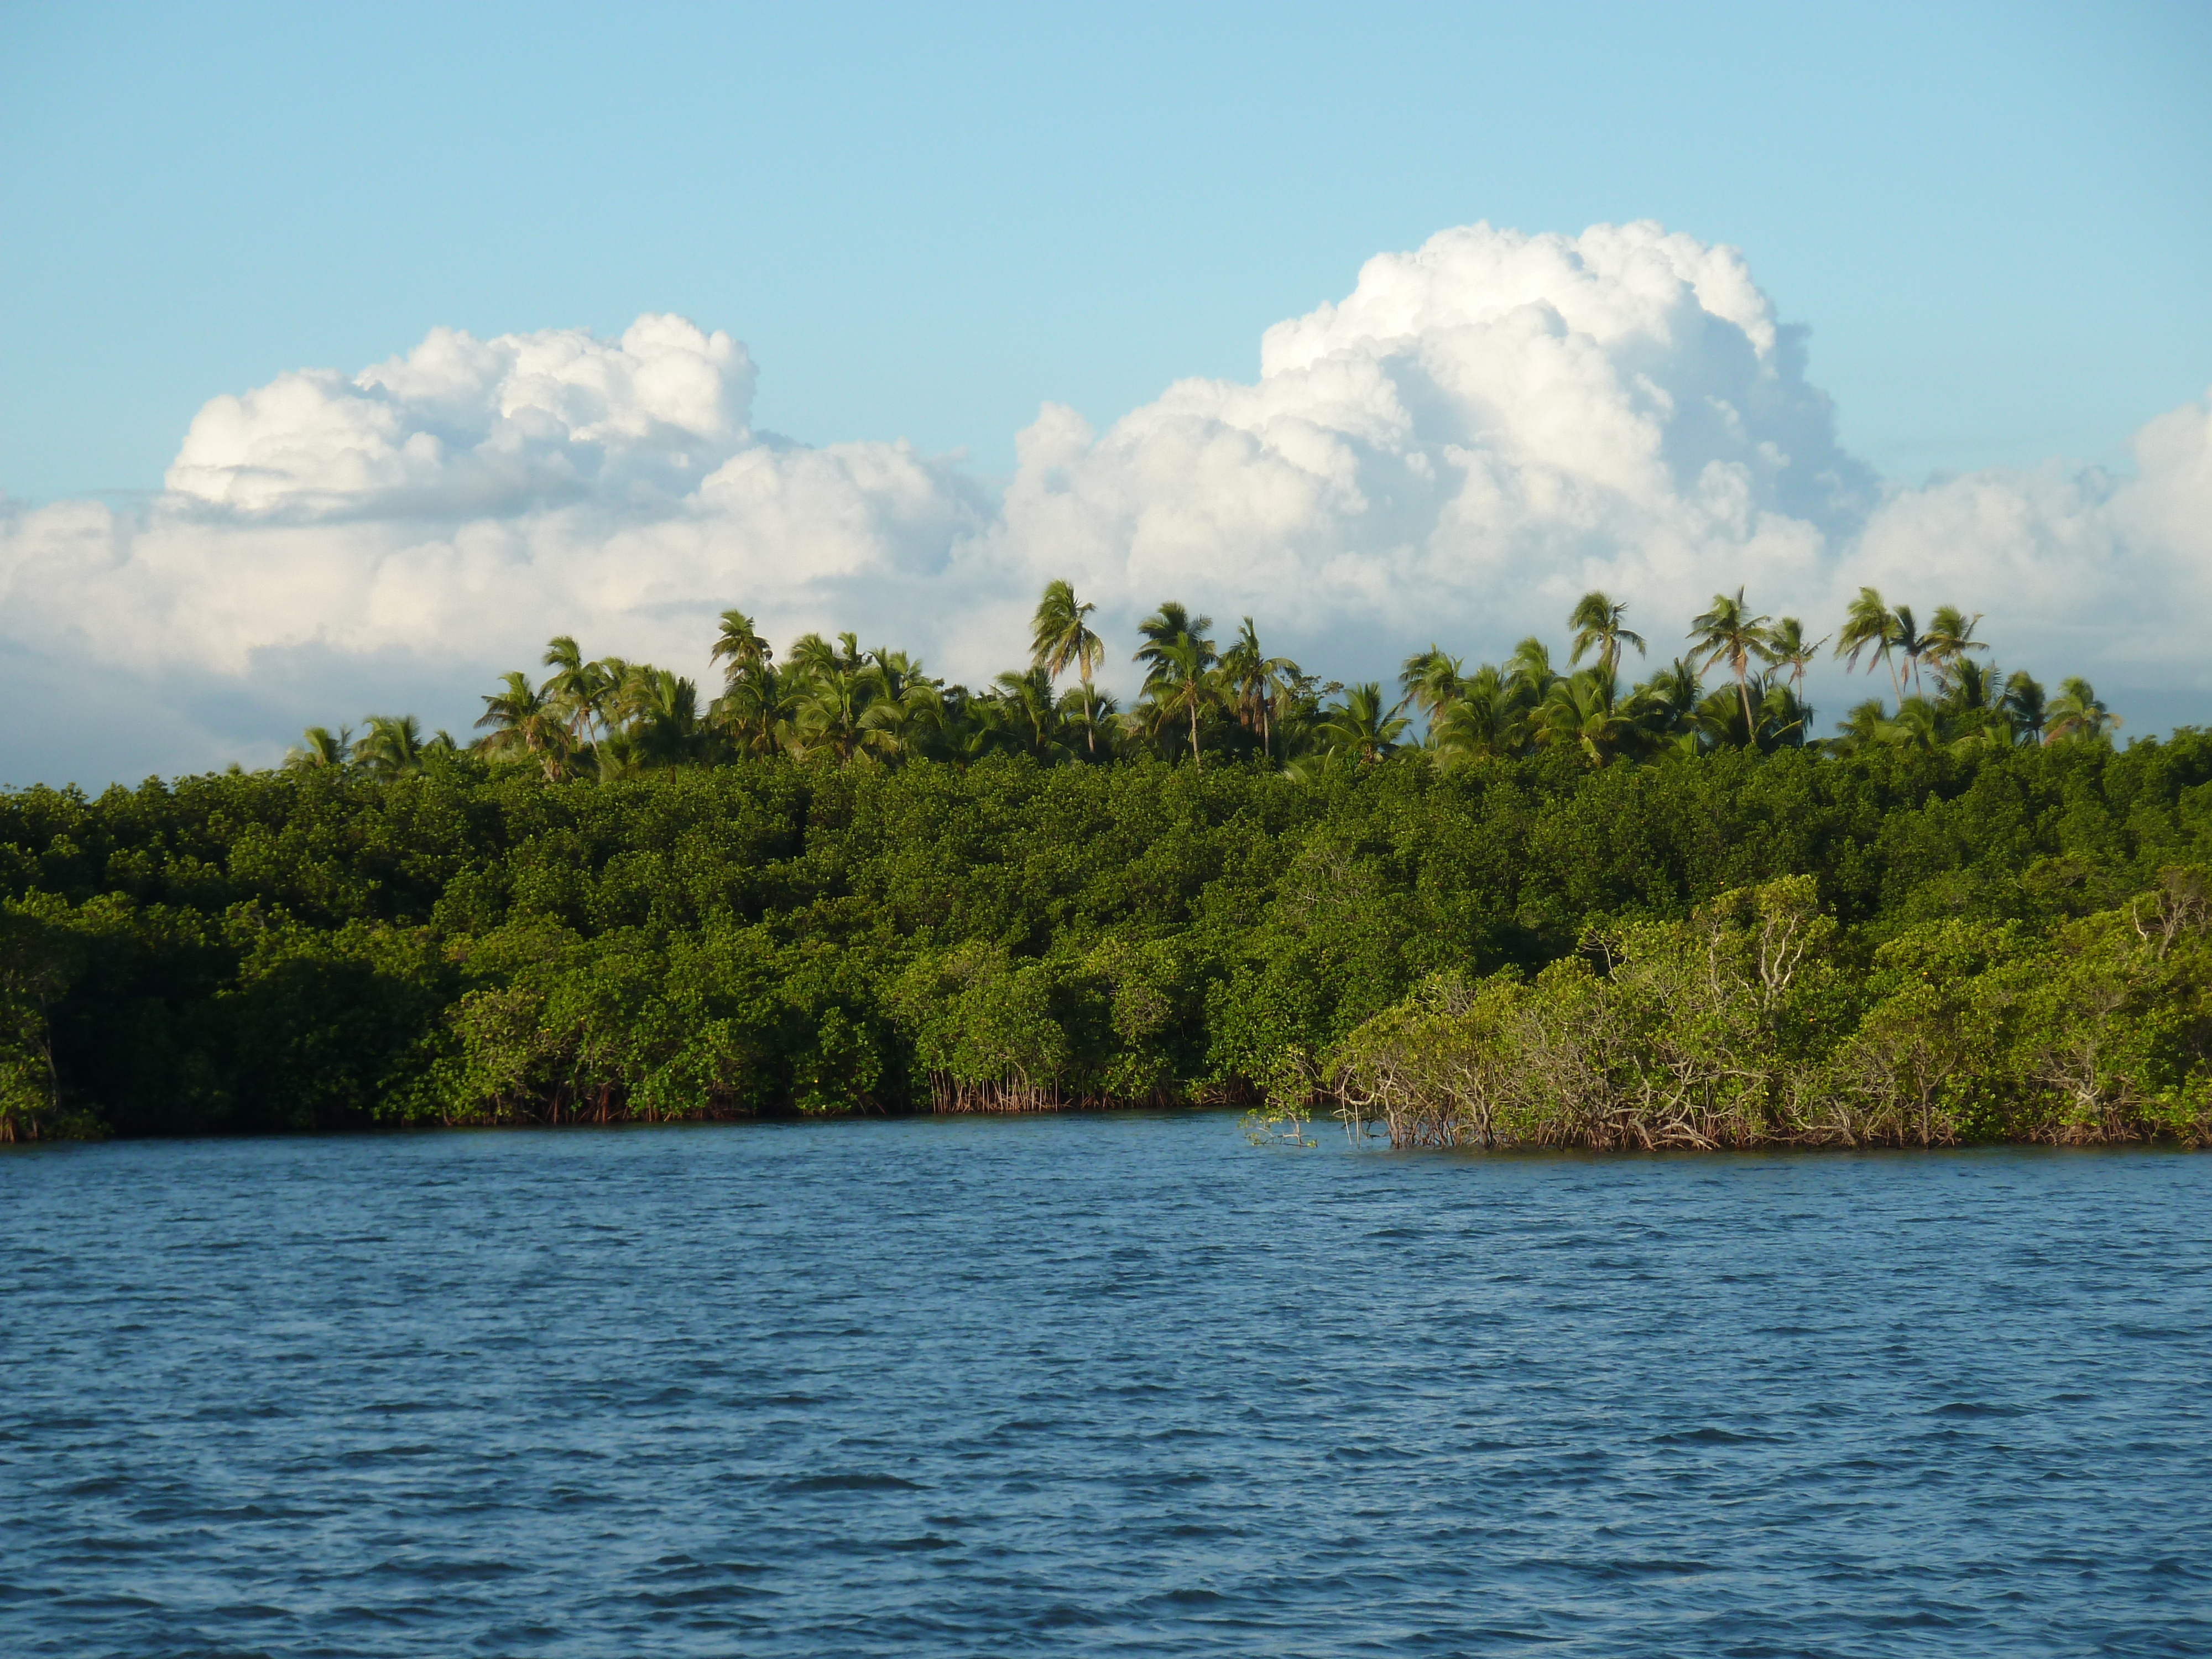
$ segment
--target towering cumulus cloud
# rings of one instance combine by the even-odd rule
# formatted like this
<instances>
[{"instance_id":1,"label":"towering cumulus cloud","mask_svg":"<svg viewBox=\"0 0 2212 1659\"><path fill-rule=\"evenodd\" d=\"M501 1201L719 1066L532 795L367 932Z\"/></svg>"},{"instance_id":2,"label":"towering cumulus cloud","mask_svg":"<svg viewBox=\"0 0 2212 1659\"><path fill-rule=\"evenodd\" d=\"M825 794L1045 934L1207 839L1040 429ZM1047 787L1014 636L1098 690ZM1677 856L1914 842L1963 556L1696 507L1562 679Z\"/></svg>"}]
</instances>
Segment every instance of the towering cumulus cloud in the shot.
<instances>
[{"instance_id":1,"label":"towering cumulus cloud","mask_svg":"<svg viewBox=\"0 0 2212 1659\"><path fill-rule=\"evenodd\" d=\"M1486 642L1500 629L1549 625L1577 593L1600 581L1657 603L1730 574L1799 589L1816 577L1826 549L1856 532L1878 497L1875 478L1836 446L1826 398L1804 381L1801 338L1779 326L1739 256L1644 224L1532 239L1480 226L1442 234L1417 252L1371 259L1348 299L1267 331L1257 385L1184 381L1095 441L1072 416L1051 410L1025 437L1021 472L1005 502L1005 533L1035 559L1075 559L1095 586L1151 589L1206 580L1224 605L1261 605L1297 628L1370 624L1394 640L1434 627L1472 630Z\"/></svg>"},{"instance_id":2,"label":"towering cumulus cloud","mask_svg":"<svg viewBox=\"0 0 2212 1659\"><path fill-rule=\"evenodd\" d=\"M1709 592L1747 583L1759 607L1826 623L1859 582L1986 611L2011 660L2212 697L2189 620L2212 595L2212 409L2187 405L2137 434L2135 473L1987 472L1911 490L1887 487L1837 445L1828 399L1806 380L1802 332L1780 325L1740 255L1646 223L1537 237L1475 225L1370 261L1349 296L1267 331L1255 383L1183 380L1101 433L1053 404L1018 439L1018 471L996 500L951 462L893 443L800 447L751 428L754 368L743 344L674 317L646 316L612 342L572 330L479 339L440 329L409 354L353 375L303 370L202 409L155 499L130 512L85 502L0 507L0 644L48 706L0 755L0 777L106 775L271 757L301 723L404 706L459 729L497 671L532 665L548 634L697 672L716 610L742 604L778 634L836 625L921 650L939 671L973 677L1009 665L1038 584L1066 574L1123 628L1163 598L1261 619L1272 637L1334 674L1378 676L1431 637L1474 655L1545 631L1592 585L1627 599L1660 649Z\"/></svg>"}]
</instances>

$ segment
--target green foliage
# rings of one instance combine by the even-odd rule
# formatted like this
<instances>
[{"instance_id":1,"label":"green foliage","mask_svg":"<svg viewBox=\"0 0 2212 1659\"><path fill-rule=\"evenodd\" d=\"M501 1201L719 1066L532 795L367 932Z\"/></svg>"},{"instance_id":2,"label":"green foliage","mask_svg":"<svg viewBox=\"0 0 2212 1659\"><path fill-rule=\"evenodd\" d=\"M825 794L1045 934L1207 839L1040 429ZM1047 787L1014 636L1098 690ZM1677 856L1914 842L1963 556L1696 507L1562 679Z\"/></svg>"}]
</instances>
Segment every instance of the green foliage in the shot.
<instances>
[{"instance_id":1,"label":"green foliage","mask_svg":"<svg viewBox=\"0 0 2212 1659\"><path fill-rule=\"evenodd\" d=\"M1442 767L1420 752L1347 761L1303 782L1260 757L1198 768L1139 756L1089 767L1019 757L823 769L775 757L592 778L447 755L385 779L323 765L82 793L37 788L0 797L0 1134L202 1133L367 1126L1223 1101L1273 1112L1278 1130L1332 1099L1411 1141L1656 1146L2206 1134L2212 738L2185 732L2165 742L1934 749L1875 744L1838 757L1744 749L1593 770L1566 746Z\"/></svg>"},{"instance_id":2,"label":"green foliage","mask_svg":"<svg viewBox=\"0 0 2212 1659\"><path fill-rule=\"evenodd\" d=\"M1249 616L1224 647L1209 619L1168 600L1139 626L1144 692L1126 713L1092 683L1107 649L1072 587L1051 583L1034 613L1027 661L977 691L936 679L905 652L807 634L781 659L742 611L720 617L718 696L667 671L549 641L542 680L505 675L467 751L404 714L309 732L280 769L113 789L0 793L0 1139L113 1129L133 1133L1212 1101L1250 1105L1255 1134L1294 1139L1326 1101L1408 1143L1694 1146L2025 1137L2065 1140L2208 1133L2206 882L2212 859L2212 742L2193 731L2116 750L2116 716L2085 682L2002 674L1957 606L1916 616L1863 589L1835 636L1835 653L1891 686L1819 740L1803 676L1827 641L1723 594L1694 623L1690 652L1626 688L1627 606L1594 592L1573 609L1568 672L1539 638L1471 672L1435 644L1407 660L1392 703L1379 682L1326 686L1264 647Z\"/></svg>"}]
</instances>

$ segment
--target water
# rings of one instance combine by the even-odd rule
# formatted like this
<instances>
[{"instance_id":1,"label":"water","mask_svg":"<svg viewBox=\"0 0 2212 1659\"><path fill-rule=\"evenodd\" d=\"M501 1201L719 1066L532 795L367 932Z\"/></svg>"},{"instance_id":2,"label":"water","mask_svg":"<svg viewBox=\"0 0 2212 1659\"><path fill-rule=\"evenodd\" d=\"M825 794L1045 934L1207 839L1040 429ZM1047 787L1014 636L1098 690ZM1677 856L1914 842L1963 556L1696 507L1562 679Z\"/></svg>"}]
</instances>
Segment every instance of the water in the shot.
<instances>
[{"instance_id":1,"label":"water","mask_svg":"<svg viewBox=\"0 0 2212 1659\"><path fill-rule=\"evenodd\" d=\"M1338 1654L2170 1654L2212 1652L2211 1158L2154 1152L1492 1159L1249 1149L1229 1117L1208 1115L436 1135L35 1149L0 1158L0 1644L10 1655Z\"/></svg>"}]
</instances>

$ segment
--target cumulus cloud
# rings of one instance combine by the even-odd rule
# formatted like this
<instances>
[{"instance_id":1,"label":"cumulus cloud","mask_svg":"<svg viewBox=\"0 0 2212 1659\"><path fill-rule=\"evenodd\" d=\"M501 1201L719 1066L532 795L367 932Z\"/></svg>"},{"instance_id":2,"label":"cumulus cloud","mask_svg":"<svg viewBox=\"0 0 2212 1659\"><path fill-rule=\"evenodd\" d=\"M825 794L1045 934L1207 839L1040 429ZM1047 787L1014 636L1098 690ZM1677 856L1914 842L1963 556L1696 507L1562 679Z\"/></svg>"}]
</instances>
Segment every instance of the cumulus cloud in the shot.
<instances>
[{"instance_id":1,"label":"cumulus cloud","mask_svg":"<svg viewBox=\"0 0 2212 1659\"><path fill-rule=\"evenodd\" d=\"M1077 560L1092 584L1147 592L1164 583L1209 582L1224 605L1263 605L1293 628L1313 631L1354 619L1401 636L1432 625L1553 626L1561 603L1600 581L1659 603L1731 569L1802 582L1831 546L1856 532L1880 495L1872 473L1837 446L1827 398L1805 380L1802 334L1779 326L1739 256L1645 224L1534 238L1480 226L1442 234L1418 252L1370 259L1349 298L1267 331L1256 384L1186 380L1097 437L1066 411L1051 410L1028 434L1004 507L1003 537L1036 563Z\"/></svg>"},{"instance_id":2,"label":"cumulus cloud","mask_svg":"<svg viewBox=\"0 0 2212 1659\"><path fill-rule=\"evenodd\" d=\"M105 743L84 734L78 773L98 778L134 767L157 726L175 768L271 757L302 722L404 705L459 729L475 709L467 688L534 659L550 633L699 671L716 610L740 604L779 633L839 626L921 649L938 670L974 678L1007 665L1038 584L1066 574L1120 628L1168 596L1229 618L1249 611L1276 641L1334 675L1375 677L1431 637L1479 657L1531 630L1553 636L1575 596L1595 585L1626 599L1661 652L1708 593L1746 583L1756 605L1825 627L1861 581L1926 605L1949 600L1985 611L2008 661L2202 694L2212 690L2190 629L2212 568L2212 407L2187 405L2142 430L2132 477L2049 469L1981 473L1913 489L1887 485L1838 444L1829 400L1808 378L1804 332L1780 322L1738 252L1644 223L1534 237L1478 224L1369 261L1348 296L1267 331L1255 381L1183 380L1102 432L1053 404L1018 438L1017 473L995 496L948 459L879 442L805 448L751 428L754 368L742 343L675 317L644 316L616 341L566 330L480 340L450 330L355 376L309 369L208 404L190 427L161 495L130 511L86 502L0 506L0 643L72 708L159 707L161 718ZM59 775L18 740L0 776Z\"/></svg>"},{"instance_id":3,"label":"cumulus cloud","mask_svg":"<svg viewBox=\"0 0 2212 1659\"><path fill-rule=\"evenodd\" d=\"M329 370L295 371L243 395L216 397L196 416L164 481L175 495L249 518L493 514L596 495L637 506L666 505L745 443L756 373L743 346L721 331L708 335L680 317L641 317L617 341L602 342L583 330L553 330L480 341L453 329L436 329L413 351L346 379Z\"/></svg>"}]
</instances>

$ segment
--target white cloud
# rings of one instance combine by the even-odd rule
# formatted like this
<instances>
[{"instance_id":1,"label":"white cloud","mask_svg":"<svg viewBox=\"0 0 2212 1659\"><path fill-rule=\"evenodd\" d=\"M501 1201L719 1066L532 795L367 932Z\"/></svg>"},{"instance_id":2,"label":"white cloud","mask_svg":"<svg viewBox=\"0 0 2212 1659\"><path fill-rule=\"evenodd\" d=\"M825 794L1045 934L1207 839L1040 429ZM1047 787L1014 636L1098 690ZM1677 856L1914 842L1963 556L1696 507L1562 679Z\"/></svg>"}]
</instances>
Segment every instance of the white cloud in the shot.
<instances>
[{"instance_id":1,"label":"white cloud","mask_svg":"<svg viewBox=\"0 0 2212 1659\"><path fill-rule=\"evenodd\" d=\"M1825 628L1860 581L1918 603L1983 609L2008 660L2134 685L2211 690L2191 629L2212 567L2212 410L2191 404L2138 434L2133 477L2048 470L1984 473L1910 490L1887 487L1837 445L1827 398L1807 380L1803 332L1780 324L1740 255L1646 223L1537 237L1475 225L1369 261L1349 296L1267 331L1256 382L1183 380L1101 433L1053 405L1018 441L1018 471L996 500L949 459L881 442L803 448L750 429L754 368L742 343L674 317L645 316L615 342L565 330L479 341L448 330L356 376L302 370L201 410L159 495L141 508L0 503L0 648L28 654L56 707L159 706L173 769L271 757L302 723L404 705L459 729L475 712L467 688L535 659L549 634L575 631L589 647L701 670L714 611L741 604L780 635L835 626L920 648L939 670L981 677L1017 657L1036 586L1066 574L1121 628L1168 596L1229 618L1249 611L1270 636L1332 674L1378 675L1431 637L1477 658L1532 630L1556 638L1572 599L1594 585L1628 599L1660 654L1710 592L1746 583L1756 605ZM81 775L95 780L142 764L143 731L82 743ZM21 741L0 750L0 776L52 775L51 759Z\"/></svg>"},{"instance_id":2,"label":"white cloud","mask_svg":"<svg viewBox=\"0 0 2212 1659\"><path fill-rule=\"evenodd\" d=\"M680 495L746 441L755 372L743 346L721 331L708 335L679 317L645 315L614 343L574 329L478 340L451 329L436 329L412 352L345 379L329 370L295 371L243 395L215 398L196 416L165 482L174 495L249 516L350 514L481 515L593 495L644 505Z\"/></svg>"},{"instance_id":3,"label":"white cloud","mask_svg":"<svg viewBox=\"0 0 2212 1659\"><path fill-rule=\"evenodd\" d=\"M1535 238L1478 226L1442 234L1417 252L1370 259L1350 298L1267 331L1256 385L1186 380L1095 440L1064 411L1050 411L1030 434L1005 504L1003 535L1036 571L1077 559L1091 582L1139 604L1177 584L1310 634L1355 617L1402 637L1433 628L1552 627L1565 602L1598 580L1658 605L1725 571L1802 580L1831 544L1854 533L1879 495L1871 473L1836 446L1826 398L1805 381L1800 337L1778 326L1738 256L1644 224Z\"/></svg>"}]
</instances>

